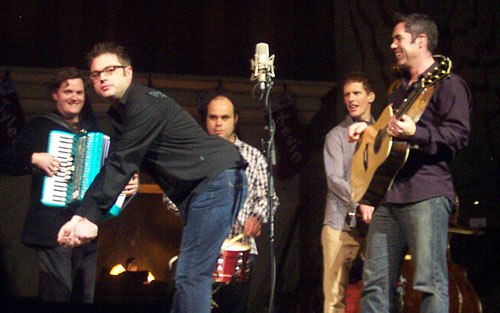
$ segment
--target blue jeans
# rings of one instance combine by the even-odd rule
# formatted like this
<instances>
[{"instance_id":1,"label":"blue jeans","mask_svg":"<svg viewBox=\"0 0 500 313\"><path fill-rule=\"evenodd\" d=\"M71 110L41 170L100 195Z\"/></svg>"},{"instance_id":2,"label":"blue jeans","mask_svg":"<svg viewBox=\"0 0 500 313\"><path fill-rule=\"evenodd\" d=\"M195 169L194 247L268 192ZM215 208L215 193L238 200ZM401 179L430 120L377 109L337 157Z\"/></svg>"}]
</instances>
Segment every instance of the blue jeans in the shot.
<instances>
[{"instance_id":1,"label":"blue jeans","mask_svg":"<svg viewBox=\"0 0 500 313\"><path fill-rule=\"evenodd\" d=\"M229 169L221 173L204 187L202 191L194 197L190 203L186 213L186 219L183 231L179 257L176 266L175 284L176 290L173 300L171 313L209 313L211 309L212 276L222 244L226 238L247 195L247 183L244 169Z\"/></svg>"},{"instance_id":2,"label":"blue jeans","mask_svg":"<svg viewBox=\"0 0 500 313\"><path fill-rule=\"evenodd\" d=\"M437 197L416 203L403 205L383 205L377 208L370 224L367 241L366 254L363 271L363 289L361 295L361 313L369 313L397 312L396 297L396 287L404 257L408 249L411 251L412 259L415 269L413 280L413 289L423 292L420 312L449 313L448 275L446 254L449 217L452 209L449 200L443 197Z\"/></svg>"}]
</instances>

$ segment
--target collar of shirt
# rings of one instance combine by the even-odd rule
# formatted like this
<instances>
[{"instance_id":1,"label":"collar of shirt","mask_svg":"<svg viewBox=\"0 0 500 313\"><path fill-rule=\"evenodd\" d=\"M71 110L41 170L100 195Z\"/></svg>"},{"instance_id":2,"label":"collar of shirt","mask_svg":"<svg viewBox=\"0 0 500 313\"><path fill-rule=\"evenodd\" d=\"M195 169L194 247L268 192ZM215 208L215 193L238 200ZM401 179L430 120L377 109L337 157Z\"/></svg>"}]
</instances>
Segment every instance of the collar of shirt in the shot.
<instances>
[{"instance_id":1,"label":"collar of shirt","mask_svg":"<svg viewBox=\"0 0 500 313\"><path fill-rule=\"evenodd\" d=\"M438 65L437 62L434 62L434 63L418 76L418 80L412 84L410 86L409 84L409 80L408 78L404 78L402 79L403 85L407 91L408 90L413 89L418 83L419 85L421 81L424 76Z\"/></svg>"},{"instance_id":2,"label":"collar of shirt","mask_svg":"<svg viewBox=\"0 0 500 313\"><path fill-rule=\"evenodd\" d=\"M120 101L119 104L123 106L128 102L129 98L135 89L136 89L138 85L139 84L134 81L133 80L127 89L124 95Z\"/></svg>"},{"instance_id":3,"label":"collar of shirt","mask_svg":"<svg viewBox=\"0 0 500 313\"><path fill-rule=\"evenodd\" d=\"M119 108L124 108L132 95L134 91L140 85L134 81L133 80L127 89L122 99L120 100L118 104L116 104L112 103L109 108L107 112L108 115L116 122L121 124L123 120L122 117L122 112Z\"/></svg>"},{"instance_id":4,"label":"collar of shirt","mask_svg":"<svg viewBox=\"0 0 500 313\"><path fill-rule=\"evenodd\" d=\"M347 113L345 120L346 126L348 127L357 122L348 114ZM365 122L369 125L371 125L374 124L376 122L373 116L371 114L371 119L369 122Z\"/></svg>"},{"instance_id":5,"label":"collar of shirt","mask_svg":"<svg viewBox=\"0 0 500 313\"><path fill-rule=\"evenodd\" d=\"M235 133L235 141L232 143L234 144L238 147L241 147L243 142L239 139L239 138Z\"/></svg>"}]
</instances>

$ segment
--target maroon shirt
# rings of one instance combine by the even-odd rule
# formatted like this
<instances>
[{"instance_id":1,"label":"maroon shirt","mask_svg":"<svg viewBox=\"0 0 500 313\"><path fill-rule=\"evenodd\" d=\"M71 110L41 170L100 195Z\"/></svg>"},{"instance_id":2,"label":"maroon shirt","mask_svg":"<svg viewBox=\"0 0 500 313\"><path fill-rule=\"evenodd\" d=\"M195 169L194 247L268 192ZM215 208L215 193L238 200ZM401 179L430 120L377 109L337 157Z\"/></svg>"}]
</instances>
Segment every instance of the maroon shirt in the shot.
<instances>
[{"instance_id":1,"label":"maroon shirt","mask_svg":"<svg viewBox=\"0 0 500 313\"><path fill-rule=\"evenodd\" d=\"M407 162L397 175L393 185L386 195L384 203L402 204L413 203L440 196L444 196L452 201L454 200L454 190L452 177L447 164L452 160L457 151L465 147L468 142L470 130L470 112L472 108L472 97L469 89L462 78L452 73L450 77L442 79L436 83L436 90L421 118L416 125L416 133L410 142L412 146ZM397 109L403 101L417 85L408 86L408 81L403 80L402 84L392 96L393 107ZM437 65L433 64L424 74Z\"/></svg>"}]
</instances>

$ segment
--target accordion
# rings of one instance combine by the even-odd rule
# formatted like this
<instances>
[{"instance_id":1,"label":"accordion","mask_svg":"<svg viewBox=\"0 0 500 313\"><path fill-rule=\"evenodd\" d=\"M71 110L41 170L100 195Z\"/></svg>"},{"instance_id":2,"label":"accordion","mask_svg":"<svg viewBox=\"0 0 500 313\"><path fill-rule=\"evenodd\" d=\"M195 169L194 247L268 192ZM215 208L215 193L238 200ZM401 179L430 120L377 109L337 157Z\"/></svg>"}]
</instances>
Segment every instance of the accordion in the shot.
<instances>
[{"instance_id":1,"label":"accordion","mask_svg":"<svg viewBox=\"0 0 500 313\"><path fill-rule=\"evenodd\" d=\"M45 206L58 207L65 207L71 204L82 200L87 190L100 170L108 153L110 142L110 137L99 132L93 132L77 134L56 130L54 130L49 133L47 152L61 161L60 170L52 177L44 176L41 201ZM118 216L122 208L126 195L121 193L113 207L110 209L105 218L109 218Z\"/></svg>"}]
</instances>

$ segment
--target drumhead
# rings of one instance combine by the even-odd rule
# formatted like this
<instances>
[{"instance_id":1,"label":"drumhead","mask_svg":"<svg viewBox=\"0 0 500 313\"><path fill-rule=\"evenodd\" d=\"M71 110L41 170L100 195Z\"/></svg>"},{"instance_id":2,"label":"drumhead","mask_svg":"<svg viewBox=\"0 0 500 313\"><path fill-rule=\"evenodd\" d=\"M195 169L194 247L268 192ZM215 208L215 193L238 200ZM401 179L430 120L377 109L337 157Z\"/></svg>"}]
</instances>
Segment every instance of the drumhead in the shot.
<instances>
[{"instance_id":1,"label":"drumhead","mask_svg":"<svg viewBox=\"0 0 500 313\"><path fill-rule=\"evenodd\" d=\"M225 240L221 248L221 250L228 251L245 251L250 250L250 247L247 245L243 244L239 242L235 242L231 243L229 240Z\"/></svg>"}]
</instances>

